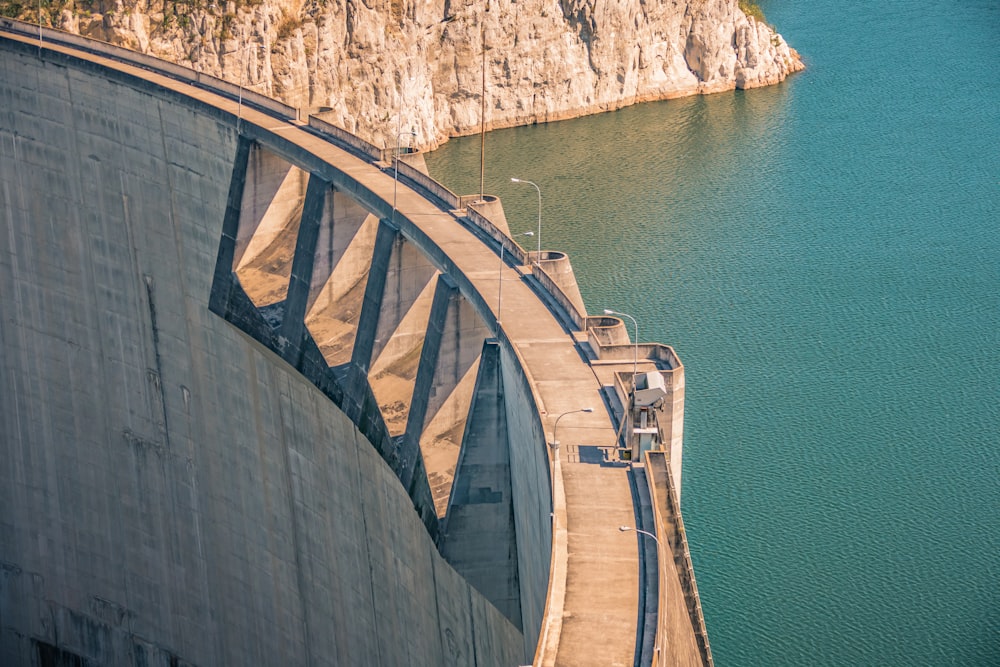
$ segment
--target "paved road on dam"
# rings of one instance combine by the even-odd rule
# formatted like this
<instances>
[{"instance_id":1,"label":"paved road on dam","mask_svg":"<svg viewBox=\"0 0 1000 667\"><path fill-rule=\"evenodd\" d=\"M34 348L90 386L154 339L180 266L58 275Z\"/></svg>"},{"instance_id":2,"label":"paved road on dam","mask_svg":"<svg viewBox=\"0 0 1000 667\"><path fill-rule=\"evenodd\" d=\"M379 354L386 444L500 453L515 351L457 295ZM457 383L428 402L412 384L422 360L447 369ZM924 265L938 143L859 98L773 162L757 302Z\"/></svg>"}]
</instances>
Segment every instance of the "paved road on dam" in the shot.
<instances>
[{"instance_id":1,"label":"paved road on dam","mask_svg":"<svg viewBox=\"0 0 1000 667\"><path fill-rule=\"evenodd\" d=\"M464 275L491 306L498 320L498 288L502 279L502 326L529 378L548 442L557 437L561 445L555 452L555 535L548 597L536 664L633 665L639 604L638 551L635 536L619 532L619 525L634 525L633 495L627 467L604 464L589 452L615 445L615 429L600 392L609 379L598 377L582 354L572 333L566 330L524 278L525 268L500 265L496 252L460 223L453 213L445 211L383 170L303 129L301 121L284 121L222 96L138 67L48 43L45 47L131 75L243 119L246 134L270 133L314 155L386 202L396 202L397 216L412 223L451 259L457 272ZM591 406L594 412L573 412ZM552 433L560 414L558 433Z\"/></svg>"}]
</instances>

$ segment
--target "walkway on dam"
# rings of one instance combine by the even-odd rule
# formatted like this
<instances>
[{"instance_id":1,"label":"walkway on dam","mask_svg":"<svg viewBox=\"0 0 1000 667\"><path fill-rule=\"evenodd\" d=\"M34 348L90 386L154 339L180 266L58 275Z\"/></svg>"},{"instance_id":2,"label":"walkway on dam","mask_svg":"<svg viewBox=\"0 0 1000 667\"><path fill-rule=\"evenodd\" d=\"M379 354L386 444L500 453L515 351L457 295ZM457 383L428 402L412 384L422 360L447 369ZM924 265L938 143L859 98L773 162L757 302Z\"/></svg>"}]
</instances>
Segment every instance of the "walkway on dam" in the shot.
<instances>
[{"instance_id":1,"label":"walkway on dam","mask_svg":"<svg viewBox=\"0 0 1000 667\"><path fill-rule=\"evenodd\" d=\"M137 77L242 118L256 132L270 132L322 159L389 203L396 201L397 215L410 221L447 254L457 268L493 306L496 317L498 280L503 280L502 325L530 381L549 441L560 440L555 470L555 534L546 617L542 628L536 665L633 665L639 607L638 551L635 534L621 534L619 525L636 525L628 467L603 463L587 453L615 445L616 431L601 394L601 382L581 352L574 337L549 310L523 278L522 268L500 265L496 252L461 224L453 213L443 210L385 172L301 128L301 121L283 121L227 98L131 65L47 43L45 47ZM589 407L595 408L592 413L563 414ZM557 435L553 425L562 414Z\"/></svg>"}]
</instances>

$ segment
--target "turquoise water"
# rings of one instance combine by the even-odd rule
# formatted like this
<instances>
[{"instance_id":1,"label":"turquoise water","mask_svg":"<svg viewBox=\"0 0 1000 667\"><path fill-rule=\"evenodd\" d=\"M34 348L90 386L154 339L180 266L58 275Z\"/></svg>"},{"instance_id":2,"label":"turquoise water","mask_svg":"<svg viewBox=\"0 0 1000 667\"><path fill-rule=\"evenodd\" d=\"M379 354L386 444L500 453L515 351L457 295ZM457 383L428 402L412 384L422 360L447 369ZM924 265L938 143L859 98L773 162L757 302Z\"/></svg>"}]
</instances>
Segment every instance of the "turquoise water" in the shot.
<instances>
[{"instance_id":1,"label":"turquoise water","mask_svg":"<svg viewBox=\"0 0 1000 667\"><path fill-rule=\"evenodd\" d=\"M687 366L684 509L713 650L718 665L1000 665L1000 141L1000 2L978 0L925 3L845 1L837 3L759 2L768 18L803 55L809 69L777 87L646 105L589 118L488 134L486 191L501 196L514 232L536 228L536 190L511 183L510 176L535 181L543 194L543 247L569 252L591 314L608 307L637 317L641 339L671 343ZM432 173L458 193L478 192L479 139L454 140L427 157Z\"/></svg>"}]
</instances>

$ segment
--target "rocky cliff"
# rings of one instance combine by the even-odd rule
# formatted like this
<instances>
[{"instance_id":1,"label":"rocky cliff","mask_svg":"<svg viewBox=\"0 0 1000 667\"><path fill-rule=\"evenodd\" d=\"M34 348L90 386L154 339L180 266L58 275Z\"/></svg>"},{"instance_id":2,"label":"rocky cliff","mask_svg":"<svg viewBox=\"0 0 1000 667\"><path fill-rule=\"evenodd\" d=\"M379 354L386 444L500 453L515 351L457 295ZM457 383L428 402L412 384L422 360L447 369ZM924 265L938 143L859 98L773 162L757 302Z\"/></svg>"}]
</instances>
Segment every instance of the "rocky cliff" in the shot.
<instances>
[{"instance_id":1,"label":"rocky cliff","mask_svg":"<svg viewBox=\"0 0 1000 667\"><path fill-rule=\"evenodd\" d=\"M42 23L146 52L244 85L295 106L323 110L325 119L380 145L393 145L400 132L416 132L415 144L428 149L453 136L477 132L484 116L486 129L556 120L623 107L636 102L774 84L803 67L797 53L768 24L741 11L739 0L486 0L476 3L459 0L222 0L78 0L49 0L42 6ZM27 20L38 20L27 3L19 12ZM5 13L20 5L0 0Z\"/></svg>"}]
</instances>

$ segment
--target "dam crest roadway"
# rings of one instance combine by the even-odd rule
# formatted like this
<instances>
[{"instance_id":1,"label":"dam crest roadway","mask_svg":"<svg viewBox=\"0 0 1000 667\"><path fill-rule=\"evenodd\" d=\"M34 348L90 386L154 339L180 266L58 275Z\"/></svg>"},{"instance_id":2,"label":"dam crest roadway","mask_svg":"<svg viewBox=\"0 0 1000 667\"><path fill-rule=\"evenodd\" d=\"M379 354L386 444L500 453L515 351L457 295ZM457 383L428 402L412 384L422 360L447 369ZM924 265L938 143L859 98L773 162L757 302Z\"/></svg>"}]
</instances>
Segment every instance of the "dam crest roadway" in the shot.
<instances>
[{"instance_id":1,"label":"dam crest roadway","mask_svg":"<svg viewBox=\"0 0 1000 667\"><path fill-rule=\"evenodd\" d=\"M0 295L6 307L0 326L0 434L8 461L0 472L0 664L708 665L713 664L680 512L684 369L670 346L631 340L619 317L587 314L567 255L554 250L527 251L511 238L501 202L493 196L457 196L429 176L421 155L378 148L303 112L221 80L103 43L0 18L0 187L4 233L0 242Z\"/></svg>"}]
</instances>

